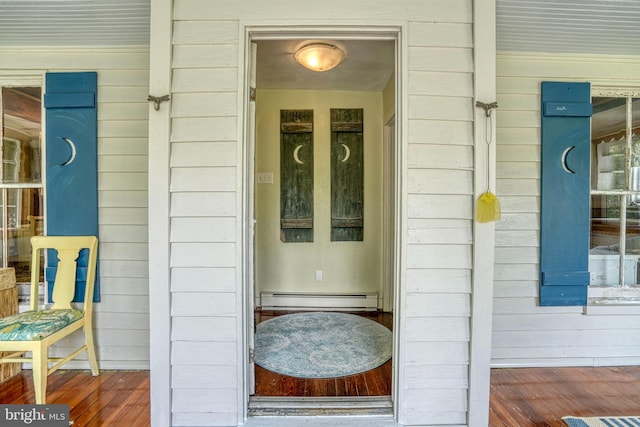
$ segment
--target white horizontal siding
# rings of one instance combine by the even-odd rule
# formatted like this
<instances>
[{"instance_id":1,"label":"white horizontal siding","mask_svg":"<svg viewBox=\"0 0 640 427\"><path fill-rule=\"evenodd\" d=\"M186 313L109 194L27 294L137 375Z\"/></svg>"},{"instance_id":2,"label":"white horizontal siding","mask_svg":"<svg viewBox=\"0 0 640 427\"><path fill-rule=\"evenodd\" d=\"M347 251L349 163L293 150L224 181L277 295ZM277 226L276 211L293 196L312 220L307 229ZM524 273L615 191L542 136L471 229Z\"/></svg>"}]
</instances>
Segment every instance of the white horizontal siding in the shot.
<instances>
[{"instance_id":1,"label":"white horizontal siding","mask_svg":"<svg viewBox=\"0 0 640 427\"><path fill-rule=\"evenodd\" d=\"M473 135L472 122L460 121L440 121L413 119L411 123L411 127L407 130L409 143L424 143L454 145L469 145L469 135ZM411 82L411 75L408 80Z\"/></svg>"},{"instance_id":2,"label":"white horizontal siding","mask_svg":"<svg viewBox=\"0 0 640 427\"><path fill-rule=\"evenodd\" d=\"M171 217L201 217L213 216L217 217L228 216L234 217L236 213L236 194L229 192L191 192L187 193L175 193L171 195Z\"/></svg>"},{"instance_id":3,"label":"white horizontal siding","mask_svg":"<svg viewBox=\"0 0 640 427\"><path fill-rule=\"evenodd\" d=\"M503 219L496 224L496 241L492 361L494 366L586 366L637 364L640 352L637 345L640 329L636 312L629 313L625 307L607 307L606 312L598 311L599 307L588 307L585 313L582 307L540 307L538 302L539 254L540 148L540 81L589 81L594 85L629 86L640 87L637 71L640 61L629 57L617 58L604 56L530 55L503 54L498 56L497 69L498 103L500 107L497 116L497 193L502 203Z\"/></svg>"},{"instance_id":4,"label":"white horizontal siding","mask_svg":"<svg viewBox=\"0 0 640 427\"><path fill-rule=\"evenodd\" d=\"M473 200L473 196L453 195L449 194L435 195L409 194L408 197L408 205L407 210L408 216L412 219L422 218L431 219L440 219L444 218L464 220L469 220L472 218Z\"/></svg>"},{"instance_id":5,"label":"white horizontal siding","mask_svg":"<svg viewBox=\"0 0 640 427\"><path fill-rule=\"evenodd\" d=\"M147 208L148 204L147 192L145 191L126 190L122 191L114 189L115 190L106 190L98 192L99 205L104 209L120 207L129 208Z\"/></svg>"},{"instance_id":6,"label":"white horizontal siding","mask_svg":"<svg viewBox=\"0 0 640 427\"><path fill-rule=\"evenodd\" d=\"M441 289L442 283L446 283L447 289L450 293L470 293L471 276L469 269L437 269L413 268L408 270L406 280L407 292L412 293L416 293L421 292L425 293L430 292L436 292Z\"/></svg>"},{"instance_id":7,"label":"white horizontal siding","mask_svg":"<svg viewBox=\"0 0 640 427\"><path fill-rule=\"evenodd\" d=\"M187 143L174 144L171 160L173 167L198 167L221 166L234 166L237 162L235 150L235 142L193 142Z\"/></svg>"},{"instance_id":8,"label":"white horizontal siding","mask_svg":"<svg viewBox=\"0 0 640 427\"><path fill-rule=\"evenodd\" d=\"M420 22L416 20L408 26L408 145L407 196L406 293L404 297L403 316L404 340L402 362L401 420L408 425L466 424L468 386L468 373L470 332L469 328L470 310L473 185L473 96L472 73L473 67L471 26L468 22L448 23ZM463 11L471 10L469 3L461 6Z\"/></svg>"},{"instance_id":9,"label":"white horizontal siding","mask_svg":"<svg viewBox=\"0 0 640 427\"><path fill-rule=\"evenodd\" d=\"M468 221L460 219L412 219L407 221L409 228L407 238L408 243L413 244L470 244L472 240L472 230Z\"/></svg>"},{"instance_id":10,"label":"white horizontal siding","mask_svg":"<svg viewBox=\"0 0 640 427\"><path fill-rule=\"evenodd\" d=\"M186 268L172 268L171 273L171 289L175 292L191 292L195 293L202 292L210 292L214 291L221 292L233 292L237 290L236 272L234 267L222 267Z\"/></svg>"},{"instance_id":11,"label":"white horizontal siding","mask_svg":"<svg viewBox=\"0 0 640 427\"><path fill-rule=\"evenodd\" d=\"M233 167L197 167L192 168L172 168L171 188L172 192L186 192L190 191L205 192L226 191L233 192L236 188L236 176L237 170Z\"/></svg>"},{"instance_id":12,"label":"white horizontal siding","mask_svg":"<svg viewBox=\"0 0 640 427\"><path fill-rule=\"evenodd\" d=\"M237 118L238 58L238 21L179 21L175 22L173 38L172 126L171 143L171 212L170 233L171 247L172 385L172 425L235 425L238 421L239 372L238 346L242 339L238 335L240 319L237 282L237 232L238 152Z\"/></svg>"},{"instance_id":13,"label":"white horizontal siding","mask_svg":"<svg viewBox=\"0 0 640 427\"><path fill-rule=\"evenodd\" d=\"M172 142L197 142L220 141L230 141L236 138L237 125L235 117L194 117L192 118L176 118L173 120L172 137Z\"/></svg>"},{"instance_id":14,"label":"white horizontal siding","mask_svg":"<svg viewBox=\"0 0 640 427\"><path fill-rule=\"evenodd\" d=\"M147 48L74 49L34 48L17 51L0 49L0 78L5 74L19 75L23 73L44 75L46 71L96 71L98 75L98 194L99 216L101 301L94 306L97 351L100 367L104 369L149 369L149 357L147 210L147 164L148 66L149 57ZM87 363L73 362L70 367L87 369ZM54 354L68 349L60 346Z\"/></svg>"},{"instance_id":15,"label":"white horizontal siding","mask_svg":"<svg viewBox=\"0 0 640 427\"><path fill-rule=\"evenodd\" d=\"M237 112L239 20L281 19L282 15L310 19L385 19L408 23L408 94L408 133L406 184L407 243L403 250L407 256L405 305L402 321L405 340L401 346L402 377L397 379L402 388L398 415L406 424L465 425L467 414L473 189L473 69L472 10L470 0L431 1L426 9L423 1L402 1L402 8L387 1L364 1L297 4L283 1L221 4L197 0L178 0L174 5L172 102L171 199L172 378L172 420L175 425L233 425L239 420L238 384L241 313L236 309L240 305L238 251L242 242L238 229L241 173ZM205 364L202 383L198 377L200 364Z\"/></svg>"}]
</instances>

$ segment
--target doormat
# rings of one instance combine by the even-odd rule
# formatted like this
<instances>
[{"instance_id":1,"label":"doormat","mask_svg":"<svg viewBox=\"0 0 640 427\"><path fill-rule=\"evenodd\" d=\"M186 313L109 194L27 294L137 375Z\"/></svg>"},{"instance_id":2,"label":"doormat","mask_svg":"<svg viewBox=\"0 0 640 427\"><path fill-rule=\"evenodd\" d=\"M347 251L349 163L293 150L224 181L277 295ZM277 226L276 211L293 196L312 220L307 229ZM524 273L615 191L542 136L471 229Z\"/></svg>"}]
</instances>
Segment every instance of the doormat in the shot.
<instances>
[{"instance_id":1,"label":"doormat","mask_svg":"<svg viewBox=\"0 0 640 427\"><path fill-rule=\"evenodd\" d=\"M614 417L609 416L601 417L576 417L566 416L561 419L570 427L640 427L640 417L636 416Z\"/></svg>"},{"instance_id":2,"label":"doormat","mask_svg":"<svg viewBox=\"0 0 640 427\"><path fill-rule=\"evenodd\" d=\"M383 325L360 316L345 313L323 312L310 312L279 316L258 324L255 337L254 359L256 364L271 371L300 378L328 378L352 375L370 370L383 364L392 357L392 332Z\"/></svg>"}]
</instances>

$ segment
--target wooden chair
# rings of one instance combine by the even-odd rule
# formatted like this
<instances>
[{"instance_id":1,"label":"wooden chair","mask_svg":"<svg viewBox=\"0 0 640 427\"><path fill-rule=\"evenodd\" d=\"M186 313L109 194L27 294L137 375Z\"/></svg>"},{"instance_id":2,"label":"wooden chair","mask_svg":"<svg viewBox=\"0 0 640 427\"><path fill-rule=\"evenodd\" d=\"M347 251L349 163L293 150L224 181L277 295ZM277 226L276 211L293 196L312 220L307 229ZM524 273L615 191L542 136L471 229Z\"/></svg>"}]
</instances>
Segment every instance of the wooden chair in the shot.
<instances>
[{"instance_id":1,"label":"wooden chair","mask_svg":"<svg viewBox=\"0 0 640 427\"><path fill-rule=\"evenodd\" d=\"M17 363L32 362L36 404L46 404L47 376L86 350L93 376L99 375L93 339L92 324L92 309L96 267L98 239L94 236L35 236L30 239L32 245L30 310L19 314L0 319L0 351L13 352L0 360L0 363ZM53 306L47 309L38 307L38 290L40 278L40 257L43 249L53 249L57 250L58 263L52 296ZM82 249L89 249L83 310L74 309L71 305L75 290L77 260ZM47 348L81 328L84 328L84 344L64 358L49 358ZM31 357L25 357L25 352L31 352Z\"/></svg>"},{"instance_id":2,"label":"wooden chair","mask_svg":"<svg viewBox=\"0 0 640 427\"><path fill-rule=\"evenodd\" d=\"M42 235L44 230L44 217L40 216L28 215L27 218L30 228L32 237L33 236L38 235Z\"/></svg>"}]
</instances>

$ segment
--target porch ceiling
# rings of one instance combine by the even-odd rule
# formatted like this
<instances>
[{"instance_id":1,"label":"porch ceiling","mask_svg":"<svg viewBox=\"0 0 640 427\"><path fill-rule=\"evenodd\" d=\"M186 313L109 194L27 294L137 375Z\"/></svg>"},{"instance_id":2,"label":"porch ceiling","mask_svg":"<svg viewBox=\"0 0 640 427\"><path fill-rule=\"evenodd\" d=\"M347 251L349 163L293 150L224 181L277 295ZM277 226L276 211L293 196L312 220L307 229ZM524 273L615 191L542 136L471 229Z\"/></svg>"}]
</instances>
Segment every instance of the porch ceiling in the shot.
<instances>
[{"instance_id":1,"label":"porch ceiling","mask_svg":"<svg viewBox=\"0 0 640 427\"><path fill-rule=\"evenodd\" d=\"M636 0L497 0L497 51L521 51L589 54L640 55L640 2Z\"/></svg>"},{"instance_id":2,"label":"porch ceiling","mask_svg":"<svg viewBox=\"0 0 640 427\"><path fill-rule=\"evenodd\" d=\"M636 0L497 0L497 50L504 51L627 55L640 55L640 2ZM149 42L149 18L150 0L1 0L0 5L0 47L59 46L146 46ZM380 74L389 74L389 64L379 64L375 67L357 60L356 55L351 55L355 78L347 84L350 89L365 90L380 79ZM305 77L295 73L309 73L292 62L294 77L289 73L271 73L262 85L285 88L292 82L298 82ZM283 51L290 49L290 45L268 46ZM337 89L331 79L326 79L327 88ZM379 74L367 75L369 70ZM345 69L344 74L351 70Z\"/></svg>"}]
</instances>

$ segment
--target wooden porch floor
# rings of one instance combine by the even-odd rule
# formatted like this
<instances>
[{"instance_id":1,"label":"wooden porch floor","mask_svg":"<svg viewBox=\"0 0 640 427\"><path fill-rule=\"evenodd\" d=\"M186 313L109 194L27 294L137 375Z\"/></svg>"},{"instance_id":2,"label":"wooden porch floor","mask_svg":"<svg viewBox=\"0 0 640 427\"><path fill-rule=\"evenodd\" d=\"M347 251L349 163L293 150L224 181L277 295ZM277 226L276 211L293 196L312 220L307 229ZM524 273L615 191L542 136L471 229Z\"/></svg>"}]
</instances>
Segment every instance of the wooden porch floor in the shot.
<instances>
[{"instance_id":1,"label":"wooden porch floor","mask_svg":"<svg viewBox=\"0 0 640 427\"><path fill-rule=\"evenodd\" d=\"M47 393L47 404L68 404L70 408L70 417L73 422L73 427L105 427L110 426L145 427L150 425L149 371L101 371L99 376L93 377L90 371L65 371L61 370L49 375ZM26 370L0 384L0 404L35 404L31 371Z\"/></svg>"},{"instance_id":2,"label":"wooden porch floor","mask_svg":"<svg viewBox=\"0 0 640 427\"><path fill-rule=\"evenodd\" d=\"M625 416L640 416L640 365L629 367L594 367L544 368L493 369L491 375L490 414L489 425L505 427L527 426L536 427L566 427L565 423L561 420L562 416L597 416L616 415Z\"/></svg>"},{"instance_id":3,"label":"wooden porch floor","mask_svg":"<svg viewBox=\"0 0 640 427\"><path fill-rule=\"evenodd\" d=\"M567 427L560 419L563 415L585 416L608 415L640 415L640 366L629 367L565 368L525 368L492 370L489 427ZM149 371L103 371L100 376L94 377L87 371L59 371L49 376L48 403L69 404L74 427L96 426L150 426L149 386ZM32 379L30 371L24 371L0 385L0 404L34 404Z\"/></svg>"}]
</instances>

